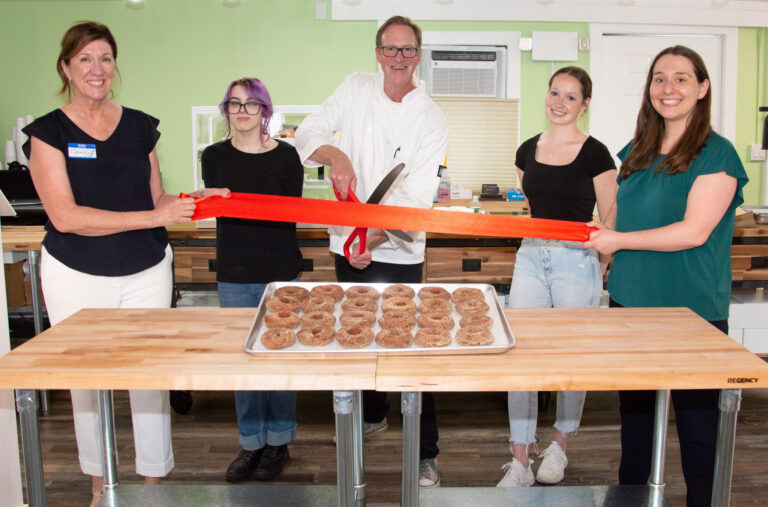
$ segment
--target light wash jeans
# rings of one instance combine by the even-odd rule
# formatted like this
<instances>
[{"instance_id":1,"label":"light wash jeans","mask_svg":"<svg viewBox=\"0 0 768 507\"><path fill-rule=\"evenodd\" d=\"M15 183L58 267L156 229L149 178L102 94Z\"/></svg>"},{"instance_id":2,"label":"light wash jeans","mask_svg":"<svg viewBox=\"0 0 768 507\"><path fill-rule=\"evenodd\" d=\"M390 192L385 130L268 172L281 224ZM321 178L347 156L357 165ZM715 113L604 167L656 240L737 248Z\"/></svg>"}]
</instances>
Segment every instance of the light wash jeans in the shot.
<instances>
[{"instance_id":1,"label":"light wash jeans","mask_svg":"<svg viewBox=\"0 0 768 507\"><path fill-rule=\"evenodd\" d=\"M290 442L296 437L296 391L234 391L239 434L239 442L244 450L257 450L268 444L272 446L280 446ZM257 307L265 290L266 284L249 284L218 282L220 307Z\"/></svg>"},{"instance_id":2,"label":"light wash jeans","mask_svg":"<svg viewBox=\"0 0 768 507\"><path fill-rule=\"evenodd\" d=\"M602 277L597 252L592 249L584 249L582 243L565 241L524 238L516 256L513 277L510 290L509 306L513 308L574 308L599 306L602 289ZM508 392L508 405L511 443L522 445L534 443L537 423L538 397L537 392ZM570 433L578 429L586 393L582 391L564 391L557 394L557 414L555 428L564 433Z\"/></svg>"}]
</instances>

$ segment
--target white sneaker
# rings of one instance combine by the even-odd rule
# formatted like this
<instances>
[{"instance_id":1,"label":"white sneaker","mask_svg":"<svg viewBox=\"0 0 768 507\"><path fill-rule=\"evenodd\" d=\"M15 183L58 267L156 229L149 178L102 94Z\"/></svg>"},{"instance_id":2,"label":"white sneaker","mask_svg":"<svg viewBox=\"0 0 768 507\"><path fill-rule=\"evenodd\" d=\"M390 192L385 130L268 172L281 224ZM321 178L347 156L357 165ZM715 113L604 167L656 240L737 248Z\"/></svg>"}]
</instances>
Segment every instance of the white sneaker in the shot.
<instances>
[{"instance_id":1,"label":"white sneaker","mask_svg":"<svg viewBox=\"0 0 768 507\"><path fill-rule=\"evenodd\" d=\"M539 483L548 484L555 484L563 481L565 468L567 467L568 461L565 453L559 445L553 441L548 448L543 451L539 456L542 460L537 472L536 479Z\"/></svg>"},{"instance_id":2,"label":"white sneaker","mask_svg":"<svg viewBox=\"0 0 768 507\"><path fill-rule=\"evenodd\" d=\"M376 436L387 431L388 427L388 422L386 417L380 421L372 423L363 422L363 438L368 439Z\"/></svg>"},{"instance_id":3,"label":"white sneaker","mask_svg":"<svg viewBox=\"0 0 768 507\"><path fill-rule=\"evenodd\" d=\"M495 487L531 487L535 482L534 476L531 467L533 460L529 460L529 466L525 467L516 459L514 457L512 461L502 466L502 470L505 470L505 474Z\"/></svg>"},{"instance_id":4,"label":"white sneaker","mask_svg":"<svg viewBox=\"0 0 768 507\"><path fill-rule=\"evenodd\" d=\"M433 459L424 459L419 461L419 486L427 488L432 487L440 487L440 476L437 463L437 458Z\"/></svg>"}]
</instances>

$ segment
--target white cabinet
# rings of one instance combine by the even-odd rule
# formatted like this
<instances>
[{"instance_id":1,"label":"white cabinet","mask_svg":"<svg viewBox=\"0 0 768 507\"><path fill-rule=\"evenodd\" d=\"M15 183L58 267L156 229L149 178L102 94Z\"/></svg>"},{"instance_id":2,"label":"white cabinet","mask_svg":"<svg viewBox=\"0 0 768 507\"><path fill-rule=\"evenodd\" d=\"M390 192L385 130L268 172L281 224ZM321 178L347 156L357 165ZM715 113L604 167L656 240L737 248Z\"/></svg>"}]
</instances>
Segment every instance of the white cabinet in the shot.
<instances>
[{"instance_id":1,"label":"white cabinet","mask_svg":"<svg viewBox=\"0 0 768 507\"><path fill-rule=\"evenodd\" d=\"M764 291L751 291L749 292L733 292L731 299L729 325L729 335L735 340L753 353L762 354L768 354L768 297Z\"/></svg>"}]
</instances>

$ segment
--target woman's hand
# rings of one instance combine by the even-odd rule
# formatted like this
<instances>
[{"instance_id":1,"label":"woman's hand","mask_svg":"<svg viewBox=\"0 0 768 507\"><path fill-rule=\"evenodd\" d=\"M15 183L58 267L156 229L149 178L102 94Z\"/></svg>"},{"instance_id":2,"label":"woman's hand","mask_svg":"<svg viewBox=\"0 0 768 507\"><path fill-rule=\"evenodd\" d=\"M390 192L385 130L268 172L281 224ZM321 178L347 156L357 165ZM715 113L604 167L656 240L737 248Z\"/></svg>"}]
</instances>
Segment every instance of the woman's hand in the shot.
<instances>
[{"instance_id":1,"label":"woman's hand","mask_svg":"<svg viewBox=\"0 0 768 507\"><path fill-rule=\"evenodd\" d=\"M214 196L220 196L228 199L231 195L230 189L226 188L206 188L187 194L195 198L202 198Z\"/></svg>"},{"instance_id":2,"label":"woman's hand","mask_svg":"<svg viewBox=\"0 0 768 507\"><path fill-rule=\"evenodd\" d=\"M195 203L192 197L168 199L161 199L158 206L154 211L156 226L166 226L184 222L189 222L194 213L195 207Z\"/></svg>"},{"instance_id":3,"label":"woman's hand","mask_svg":"<svg viewBox=\"0 0 768 507\"><path fill-rule=\"evenodd\" d=\"M588 241L584 243L584 248L594 248L600 254L604 256L609 256L622 248L620 242L622 234L606 227L599 222L592 221L587 224L588 227L597 228L598 230L591 233Z\"/></svg>"}]
</instances>

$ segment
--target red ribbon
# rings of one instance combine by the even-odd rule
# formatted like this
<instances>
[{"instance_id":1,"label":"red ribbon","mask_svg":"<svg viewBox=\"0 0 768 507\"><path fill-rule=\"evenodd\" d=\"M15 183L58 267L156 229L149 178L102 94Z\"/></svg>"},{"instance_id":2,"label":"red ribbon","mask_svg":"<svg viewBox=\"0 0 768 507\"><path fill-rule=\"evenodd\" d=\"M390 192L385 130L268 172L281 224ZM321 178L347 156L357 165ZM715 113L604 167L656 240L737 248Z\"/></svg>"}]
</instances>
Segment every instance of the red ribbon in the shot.
<instances>
[{"instance_id":1,"label":"red ribbon","mask_svg":"<svg viewBox=\"0 0 768 507\"><path fill-rule=\"evenodd\" d=\"M580 222L540 219L516 216L484 214L349 202L257 194L233 193L229 198L214 196L195 199L196 207L192 220L197 220L214 217L224 217L359 227L440 233L459 235L518 238L522 237L585 242L594 229Z\"/></svg>"}]
</instances>

